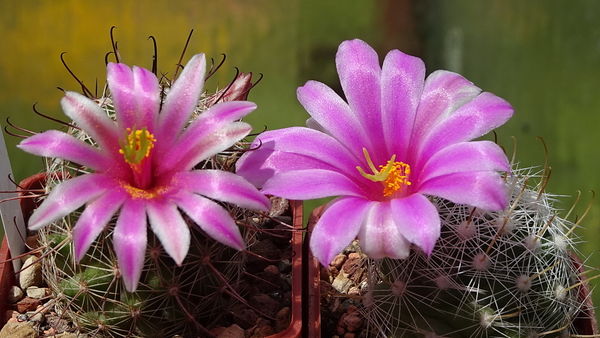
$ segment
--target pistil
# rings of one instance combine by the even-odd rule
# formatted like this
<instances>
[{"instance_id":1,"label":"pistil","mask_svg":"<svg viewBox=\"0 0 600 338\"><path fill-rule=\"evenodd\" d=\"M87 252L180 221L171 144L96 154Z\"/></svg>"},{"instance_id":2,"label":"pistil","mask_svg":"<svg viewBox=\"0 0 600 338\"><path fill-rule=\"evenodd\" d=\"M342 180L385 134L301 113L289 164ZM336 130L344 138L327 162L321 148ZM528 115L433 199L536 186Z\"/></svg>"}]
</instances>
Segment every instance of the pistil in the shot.
<instances>
[{"instance_id":1,"label":"pistil","mask_svg":"<svg viewBox=\"0 0 600 338\"><path fill-rule=\"evenodd\" d=\"M392 155L391 159L385 165L380 165L378 170L374 165L366 148L363 148L363 152L368 165L373 174L368 174L359 166L356 167L363 177L375 182L381 182L383 186L383 196L387 197L392 195L399 191L402 191L403 187L411 185L411 183L408 179L411 171L409 165L402 162L395 162L396 154Z\"/></svg>"},{"instance_id":2,"label":"pistil","mask_svg":"<svg viewBox=\"0 0 600 338\"><path fill-rule=\"evenodd\" d=\"M124 141L119 141L121 148L119 152L124 155L125 161L129 164L132 169L136 186L137 188L144 189L149 188L151 181L151 171L149 157L156 141L153 134L148 131L146 127L139 129L133 128L127 128L124 134Z\"/></svg>"}]
</instances>

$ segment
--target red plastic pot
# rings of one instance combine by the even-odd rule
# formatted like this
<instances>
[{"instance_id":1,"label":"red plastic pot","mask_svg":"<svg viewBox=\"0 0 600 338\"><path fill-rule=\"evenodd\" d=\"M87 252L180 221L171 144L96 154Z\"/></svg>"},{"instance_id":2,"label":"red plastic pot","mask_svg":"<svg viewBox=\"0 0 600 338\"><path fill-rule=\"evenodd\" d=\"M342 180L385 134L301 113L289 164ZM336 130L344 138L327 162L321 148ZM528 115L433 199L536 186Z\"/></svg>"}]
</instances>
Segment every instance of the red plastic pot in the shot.
<instances>
[{"instance_id":1,"label":"red plastic pot","mask_svg":"<svg viewBox=\"0 0 600 338\"><path fill-rule=\"evenodd\" d=\"M292 249L294 253L292 260L292 304L291 309L292 315L290 324L287 329L274 335L269 336L266 338L292 338L301 337L302 332L303 314L304 312L302 307L303 301L303 270L303 212L303 206L301 201L289 201L292 212L292 223L294 230L292 236Z\"/></svg>"}]
</instances>

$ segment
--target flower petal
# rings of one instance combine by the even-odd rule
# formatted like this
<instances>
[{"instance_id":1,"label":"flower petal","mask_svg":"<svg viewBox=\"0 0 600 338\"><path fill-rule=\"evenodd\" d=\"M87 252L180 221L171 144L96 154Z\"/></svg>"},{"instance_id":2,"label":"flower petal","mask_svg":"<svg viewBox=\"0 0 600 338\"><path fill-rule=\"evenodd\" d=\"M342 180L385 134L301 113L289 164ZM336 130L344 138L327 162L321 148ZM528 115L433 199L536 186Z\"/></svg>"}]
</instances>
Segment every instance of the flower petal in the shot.
<instances>
[{"instance_id":1,"label":"flower petal","mask_svg":"<svg viewBox=\"0 0 600 338\"><path fill-rule=\"evenodd\" d=\"M460 75L452 72L442 70L438 70L429 75L425 81L421 101L418 108L413 133L413 142L411 146L416 147L420 139L429 134L429 131L441 121L445 120L459 108L474 99L482 90L475 86L469 81Z\"/></svg>"},{"instance_id":2,"label":"flower petal","mask_svg":"<svg viewBox=\"0 0 600 338\"><path fill-rule=\"evenodd\" d=\"M180 266L188 252L190 244L190 232L187 224L183 219L181 214L178 210L176 205L169 202L161 198L148 200L146 209L151 227L164 248L166 253Z\"/></svg>"},{"instance_id":3,"label":"flower petal","mask_svg":"<svg viewBox=\"0 0 600 338\"><path fill-rule=\"evenodd\" d=\"M343 145L358 156L361 156L363 147L371 148L371 143L359 119L350 109L347 103L336 93L330 88L322 83L314 81L309 81L302 87L298 88L297 93L298 100L311 116L314 122L310 122L311 125L318 124L323 131L335 138Z\"/></svg>"},{"instance_id":4,"label":"flower petal","mask_svg":"<svg viewBox=\"0 0 600 338\"><path fill-rule=\"evenodd\" d=\"M409 241L420 247L427 255L431 254L436 242L440 235L441 225L439 214L435 206L424 196L420 194L413 194L404 198L391 200L391 211L394 222L399 232Z\"/></svg>"},{"instance_id":5,"label":"flower petal","mask_svg":"<svg viewBox=\"0 0 600 338\"><path fill-rule=\"evenodd\" d=\"M375 202L368 211L358 234L359 243L362 251L369 257L373 259L380 259L386 257L397 259L403 259L409 256L410 248L410 244L399 230L394 220L389 202Z\"/></svg>"},{"instance_id":6,"label":"flower petal","mask_svg":"<svg viewBox=\"0 0 600 338\"><path fill-rule=\"evenodd\" d=\"M101 149L111 152L117 151L120 147L118 141L121 135L116 127L115 121L110 118L105 111L101 108L99 104L80 94L75 92L66 92L65 97L62 98L61 103L64 113L76 123L78 127L82 128L85 132L91 136Z\"/></svg>"},{"instance_id":7,"label":"flower petal","mask_svg":"<svg viewBox=\"0 0 600 338\"><path fill-rule=\"evenodd\" d=\"M136 290L141 274L143 268L147 242L147 222L145 206L145 200L141 199L130 199L124 203L119 214L113 234L113 244L122 278L127 291L132 292Z\"/></svg>"},{"instance_id":8,"label":"flower petal","mask_svg":"<svg viewBox=\"0 0 600 338\"><path fill-rule=\"evenodd\" d=\"M375 202L368 201L360 198L350 197L340 197L330 202L317 222L311 236L310 243L310 248L314 255L323 265L327 267L329 263L333 261L334 257L338 254L355 239L365 218L368 211Z\"/></svg>"},{"instance_id":9,"label":"flower petal","mask_svg":"<svg viewBox=\"0 0 600 338\"><path fill-rule=\"evenodd\" d=\"M194 170L190 172L182 172L177 174L173 180L174 184L185 190L202 195L211 199L228 203L254 210L268 211L270 207L270 201L251 184L242 177L226 171L218 170Z\"/></svg>"},{"instance_id":10,"label":"flower petal","mask_svg":"<svg viewBox=\"0 0 600 338\"><path fill-rule=\"evenodd\" d=\"M204 77L206 69L206 61L204 53L193 56L188 62L179 76L173 84L163 104L159 118L159 130L156 136L157 140L162 143L167 149L171 147L173 143L188 122L198 104L204 85Z\"/></svg>"},{"instance_id":11,"label":"flower petal","mask_svg":"<svg viewBox=\"0 0 600 338\"><path fill-rule=\"evenodd\" d=\"M508 205L508 200L506 183L496 171L468 171L438 176L423 182L419 188L420 193L444 198L458 204L466 204L486 210L502 210Z\"/></svg>"},{"instance_id":12,"label":"flower petal","mask_svg":"<svg viewBox=\"0 0 600 338\"><path fill-rule=\"evenodd\" d=\"M280 171L298 170L306 168L323 169L348 173L353 173L358 176L360 175L356 167L360 161L334 138L329 135L312 129L300 127L292 127L283 129L270 131L260 134L250 147L257 150L248 151L236 162L237 174L243 176L259 187L269 178Z\"/></svg>"},{"instance_id":13,"label":"flower petal","mask_svg":"<svg viewBox=\"0 0 600 338\"><path fill-rule=\"evenodd\" d=\"M127 196L119 189L115 189L105 193L89 203L79 218L73 230L73 241L75 249L75 261L77 262L81 260L93 242L106 226L112 217L118 211Z\"/></svg>"},{"instance_id":14,"label":"flower petal","mask_svg":"<svg viewBox=\"0 0 600 338\"><path fill-rule=\"evenodd\" d=\"M217 131L198 140L194 143L186 144L180 144L169 153L164 156L155 171L155 175L162 175L168 172L186 170L190 170L201 161L210 157L232 146L237 142L249 134L252 129L250 125L244 122L233 122Z\"/></svg>"},{"instance_id":15,"label":"flower petal","mask_svg":"<svg viewBox=\"0 0 600 338\"><path fill-rule=\"evenodd\" d=\"M336 65L342 87L351 110L354 112L370 139L378 138L384 135L383 131L381 109L381 68L376 51L365 42L357 39L342 42L339 47L336 56ZM385 146L385 142L373 142L368 150L373 154L383 154L387 157ZM374 160L378 162L389 160L376 157Z\"/></svg>"},{"instance_id":16,"label":"flower petal","mask_svg":"<svg viewBox=\"0 0 600 338\"><path fill-rule=\"evenodd\" d=\"M127 128L135 128L140 129L145 126L150 132L156 132L156 126L160 101L160 88L156 76L148 70L137 67L130 68L124 64L109 63L107 66L108 73L107 78L108 85L114 102L115 113L121 133Z\"/></svg>"},{"instance_id":17,"label":"flower petal","mask_svg":"<svg viewBox=\"0 0 600 338\"><path fill-rule=\"evenodd\" d=\"M471 142L463 142L451 145L443 149L430 158L423 168L423 173L419 178L420 182L425 182L429 179L435 177L459 172L472 171L509 171L510 168L508 160L503 150L496 143L489 141L475 141Z\"/></svg>"},{"instance_id":18,"label":"flower petal","mask_svg":"<svg viewBox=\"0 0 600 338\"><path fill-rule=\"evenodd\" d=\"M481 136L502 125L513 115L514 111L508 102L488 92L484 92L467 104L461 107L453 114L429 130L420 135L423 137L419 148L420 156L420 161L426 161L436 152L445 147L451 144L471 140Z\"/></svg>"},{"instance_id":19,"label":"flower petal","mask_svg":"<svg viewBox=\"0 0 600 338\"><path fill-rule=\"evenodd\" d=\"M86 174L65 181L53 188L48 196L40 206L32 215L29 221L29 230L36 230L57 220L65 216L92 200L103 194L108 190L115 187L114 181L102 174Z\"/></svg>"},{"instance_id":20,"label":"flower petal","mask_svg":"<svg viewBox=\"0 0 600 338\"><path fill-rule=\"evenodd\" d=\"M300 200L321 198L333 196L363 196L367 195L363 189L347 176L338 172L320 169L308 169L304 170L283 171L275 175L264 184L262 191L265 194L273 195L290 199L296 199Z\"/></svg>"},{"instance_id":21,"label":"flower petal","mask_svg":"<svg viewBox=\"0 0 600 338\"><path fill-rule=\"evenodd\" d=\"M253 111L256 107L255 103L244 101L232 101L215 105L202 113L198 118L191 123L171 147L165 149L165 144L161 142L157 144L157 152L162 155L155 156L155 165L158 166L157 173L160 173L172 170L183 158L191 158L192 161L199 157L198 149L203 147L207 144L213 142L214 135L220 133L225 130L235 122ZM193 166L206 156L191 164ZM222 151L231 145L231 144L217 151Z\"/></svg>"},{"instance_id":22,"label":"flower petal","mask_svg":"<svg viewBox=\"0 0 600 338\"><path fill-rule=\"evenodd\" d=\"M21 141L17 147L29 153L40 156L64 159L90 168L96 171L106 171L111 165L115 165L114 161L102 151L78 139L71 135L55 130L49 130L45 132L31 136Z\"/></svg>"},{"instance_id":23,"label":"flower petal","mask_svg":"<svg viewBox=\"0 0 600 338\"><path fill-rule=\"evenodd\" d=\"M400 158L410 161L407 157L406 150L409 145L416 114L420 101L425 79L425 65L421 59L403 53L397 50L393 50L388 53L383 63L381 83L382 90L381 99L383 138L387 145L388 155L396 154Z\"/></svg>"},{"instance_id":24,"label":"flower petal","mask_svg":"<svg viewBox=\"0 0 600 338\"><path fill-rule=\"evenodd\" d=\"M195 194L182 192L172 197L178 206L203 230L212 238L224 244L239 250L243 250L245 245L238 227L235 223L231 216L225 209L214 202L204 197Z\"/></svg>"}]
</instances>

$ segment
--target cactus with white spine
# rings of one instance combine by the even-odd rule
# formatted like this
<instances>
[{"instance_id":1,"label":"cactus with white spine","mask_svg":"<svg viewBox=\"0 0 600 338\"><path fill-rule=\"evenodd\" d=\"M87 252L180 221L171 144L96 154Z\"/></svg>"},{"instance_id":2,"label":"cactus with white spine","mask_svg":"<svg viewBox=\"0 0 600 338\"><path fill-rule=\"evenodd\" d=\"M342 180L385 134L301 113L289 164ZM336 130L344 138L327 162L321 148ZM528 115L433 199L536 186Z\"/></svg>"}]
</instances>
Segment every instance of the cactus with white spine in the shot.
<instances>
[{"instance_id":1,"label":"cactus with white spine","mask_svg":"<svg viewBox=\"0 0 600 338\"><path fill-rule=\"evenodd\" d=\"M72 229L80 214L75 212L39 231L40 242L44 252L43 268L46 281L57 298L57 312L72 319L82 332L88 332L99 337L168 337L176 334L186 337L194 337L205 332L206 328L220 319L238 296L237 289L246 259L246 254L219 243L203 233L191 220L185 219L190 224L191 238L189 253L181 266L177 266L165 252L152 231L148 231L148 247L142 275L138 288L134 293L127 292L120 278L116 255L112 247L112 232L116 219L112 220L107 228L102 232L83 259L77 265L73 261ZM58 159L48 161L46 187L47 191L66 178L76 176L81 169L74 164ZM220 154L198 165L215 169L230 170L242 146L237 144L230 152ZM247 222L250 217L261 217L252 211L226 206L241 224ZM109 96L96 100L109 114L113 114ZM79 138L93 142L89 137L79 129L71 128L70 132ZM223 94L218 93L200 100L197 113L205 109L205 102ZM249 82L250 76L242 74L238 79ZM251 241L252 234L246 233L246 242Z\"/></svg>"},{"instance_id":2,"label":"cactus with white spine","mask_svg":"<svg viewBox=\"0 0 600 338\"><path fill-rule=\"evenodd\" d=\"M236 300L241 298L238 291L247 255L217 241L207 235L190 219L183 215L191 233L190 249L179 267L165 251L153 231L148 231L148 242L142 274L136 292L128 292L121 278L112 236L116 220L115 215L97 238L85 255L78 263L74 263L73 227L79 218L82 210L78 210L39 230L40 245L43 251L43 268L45 279L56 299L56 312L60 315L70 318L82 332L90 333L93 337L169 337L175 335L186 337L210 336L207 329L220 320ZM215 93L202 95L189 122L211 106L224 101L246 100L249 91L252 87L251 74L238 73L232 83ZM44 187L47 192L65 180L88 173L89 169L65 160L52 158L47 161ZM232 147L197 164L196 168L232 171L236 160L246 147L239 142ZM245 243L252 243L254 235L245 225L265 218L253 211L221 203L239 225ZM105 92L101 97L96 97L76 78L83 88L83 94L94 100L110 118L115 119L113 101L110 93ZM69 133L93 146L98 146L91 137L75 125L65 123ZM164 75L160 77L161 97L163 101L173 82ZM212 75L219 66L211 69L208 76ZM115 54L119 55L114 44Z\"/></svg>"},{"instance_id":3,"label":"cactus with white spine","mask_svg":"<svg viewBox=\"0 0 600 338\"><path fill-rule=\"evenodd\" d=\"M433 199L439 211L442 222L442 233L430 258L416 247L406 260L385 259L376 261L368 260L369 272L369 286L363 301L363 314L368 322L368 329L372 337L562 337L581 334L574 318L593 314L593 310L581 296L580 289L585 278L581 275L580 265L575 259L577 251L574 245L581 240L573 234L576 224L559 217L554 204L556 197L543 191L548 177L542 173L540 182L533 186L532 181L541 177L530 169L515 169L505 178L510 192L510 205L502 212L490 212L452 203L439 197Z\"/></svg>"}]
</instances>

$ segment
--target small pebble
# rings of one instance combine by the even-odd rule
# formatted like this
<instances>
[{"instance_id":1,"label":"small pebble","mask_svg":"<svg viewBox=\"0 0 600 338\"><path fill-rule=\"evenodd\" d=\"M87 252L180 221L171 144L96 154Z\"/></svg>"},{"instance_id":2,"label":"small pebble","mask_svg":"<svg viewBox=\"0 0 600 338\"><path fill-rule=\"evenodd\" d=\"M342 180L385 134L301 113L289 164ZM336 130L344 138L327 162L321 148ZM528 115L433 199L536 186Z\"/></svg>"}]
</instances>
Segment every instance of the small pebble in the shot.
<instances>
[{"instance_id":1,"label":"small pebble","mask_svg":"<svg viewBox=\"0 0 600 338\"><path fill-rule=\"evenodd\" d=\"M25 314L27 317L29 322L40 323L44 320L44 317L42 313L38 311L29 311Z\"/></svg>"},{"instance_id":2,"label":"small pebble","mask_svg":"<svg viewBox=\"0 0 600 338\"><path fill-rule=\"evenodd\" d=\"M279 274L279 269L274 265L268 265L263 271L268 274L275 275Z\"/></svg>"},{"instance_id":3,"label":"small pebble","mask_svg":"<svg viewBox=\"0 0 600 338\"><path fill-rule=\"evenodd\" d=\"M275 316L276 320L275 324L275 328L274 328L276 332L281 332L288 328L290 324L291 320L291 309L288 307L284 307Z\"/></svg>"},{"instance_id":4,"label":"small pebble","mask_svg":"<svg viewBox=\"0 0 600 338\"><path fill-rule=\"evenodd\" d=\"M245 337L244 333L244 329L243 329L236 324L233 324L225 329L219 333L218 338L243 338Z\"/></svg>"},{"instance_id":5,"label":"small pebble","mask_svg":"<svg viewBox=\"0 0 600 338\"><path fill-rule=\"evenodd\" d=\"M360 296L360 291L358 287L354 286L352 287L350 287L348 291L348 295L353 296Z\"/></svg>"},{"instance_id":6,"label":"small pebble","mask_svg":"<svg viewBox=\"0 0 600 338\"><path fill-rule=\"evenodd\" d=\"M18 311L12 310L7 310L5 316L5 317L7 321L11 319L16 319L17 317L20 313Z\"/></svg>"},{"instance_id":7,"label":"small pebble","mask_svg":"<svg viewBox=\"0 0 600 338\"><path fill-rule=\"evenodd\" d=\"M32 250L38 248L40 244L39 243L39 238L37 234L36 235L32 235L27 237L26 241L25 245L26 243L27 248L32 249Z\"/></svg>"},{"instance_id":8,"label":"small pebble","mask_svg":"<svg viewBox=\"0 0 600 338\"><path fill-rule=\"evenodd\" d=\"M36 309L40 304L41 306L41 302L39 299L35 299L28 297L26 297L20 301L16 304L17 311L21 313L24 313L28 311L32 311Z\"/></svg>"},{"instance_id":9,"label":"small pebble","mask_svg":"<svg viewBox=\"0 0 600 338\"><path fill-rule=\"evenodd\" d=\"M15 337L24 338L38 338L39 336L36 330L29 323L25 322L10 322L5 324L0 333L0 338L17 338Z\"/></svg>"},{"instance_id":10,"label":"small pebble","mask_svg":"<svg viewBox=\"0 0 600 338\"><path fill-rule=\"evenodd\" d=\"M27 296L31 298L38 299L40 299L46 297L49 293L47 288L40 288L35 286L31 286L26 289Z\"/></svg>"},{"instance_id":11,"label":"small pebble","mask_svg":"<svg viewBox=\"0 0 600 338\"><path fill-rule=\"evenodd\" d=\"M347 258L346 255L342 254L337 254L339 255L335 256L333 260L330 264L330 266L336 268L337 270L341 270L340 269Z\"/></svg>"},{"instance_id":12,"label":"small pebble","mask_svg":"<svg viewBox=\"0 0 600 338\"><path fill-rule=\"evenodd\" d=\"M17 286L12 286L8 293L7 298L8 303L13 304L17 302L23 298L24 294L22 290Z\"/></svg>"},{"instance_id":13,"label":"small pebble","mask_svg":"<svg viewBox=\"0 0 600 338\"><path fill-rule=\"evenodd\" d=\"M42 278L41 263L37 260L40 259L32 255L29 255L24 257L23 267L26 268L20 272L19 277L19 284L22 289L26 289L31 286L36 286L41 284Z\"/></svg>"},{"instance_id":14,"label":"small pebble","mask_svg":"<svg viewBox=\"0 0 600 338\"><path fill-rule=\"evenodd\" d=\"M352 315L349 315L344 318L344 322L346 326L346 330L349 332L354 332L361 328L363 324L363 323L362 319L355 314L350 314Z\"/></svg>"}]
</instances>

